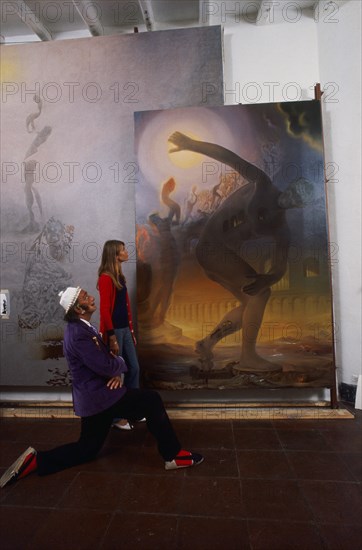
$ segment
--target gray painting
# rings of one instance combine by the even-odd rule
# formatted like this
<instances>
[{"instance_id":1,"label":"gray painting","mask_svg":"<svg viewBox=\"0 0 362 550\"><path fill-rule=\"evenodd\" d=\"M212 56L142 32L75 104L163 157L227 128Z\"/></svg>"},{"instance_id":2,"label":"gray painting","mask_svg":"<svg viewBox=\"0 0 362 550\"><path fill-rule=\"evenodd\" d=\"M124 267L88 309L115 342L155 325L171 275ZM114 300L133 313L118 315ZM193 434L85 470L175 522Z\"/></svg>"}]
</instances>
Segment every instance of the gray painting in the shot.
<instances>
[{"instance_id":1,"label":"gray painting","mask_svg":"<svg viewBox=\"0 0 362 550\"><path fill-rule=\"evenodd\" d=\"M1 316L1 385L56 386L69 384L62 348L63 321L57 295L66 285L79 284L97 296L96 287L97 272L103 244L107 239L116 238L126 242L130 255L126 274L132 300L135 290L135 211L134 190L139 170L134 154L133 121L134 111L196 105L221 105L223 100L221 27L211 27L11 46L2 49L2 104L1 131L2 135L1 220L1 280L11 305L10 315Z\"/></svg>"}]
</instances>

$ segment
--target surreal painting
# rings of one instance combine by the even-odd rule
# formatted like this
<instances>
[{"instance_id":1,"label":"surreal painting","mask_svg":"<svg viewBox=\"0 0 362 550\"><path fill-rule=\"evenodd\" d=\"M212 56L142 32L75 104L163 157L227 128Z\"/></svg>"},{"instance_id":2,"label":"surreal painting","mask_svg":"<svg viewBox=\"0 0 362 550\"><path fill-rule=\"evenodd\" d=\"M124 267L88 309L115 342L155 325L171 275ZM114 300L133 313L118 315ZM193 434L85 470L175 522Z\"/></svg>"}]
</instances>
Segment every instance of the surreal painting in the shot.
<instances>
[{"instance_id":1,"label":"surreal painting","mask_svg":"<svg viewBox=\"0 0 362 550\"><path fill-rule=\"evenodd\" d=\"M135 113L135 131L139 178L136 188L136 224L138 320L138 347L145 385L162 390L218 389L302 387L306 388L333 387L335 379L330 271L333 255L328 240L321 111L319 100L285 103L186 108Z\"/></svg>"},{"instance_id":2,"label":"surreal painting","mask_svg":"<svg viewBox=\"0 0 362 550\"><path fill-rule=\"evenodd\" d=\"M137 170L133 148L134 110L170 108L192 105L221 105L223 100L222 32L220 25L211 27L106 36L8 46L1 54L1 133L2 137L1 210L1 324L0 376L2 386L58 387L71 385L63 352L64 313L59 305L58 292L69 286L81 286L98 298L96 283L103 245L106 240L118 238L127 242L131 257L134 252L135 232L134 188ZM135 254L127 270L128 289L135 296ZM208 82L208 94L203 92Z\"/></svg>"}]
</instances>

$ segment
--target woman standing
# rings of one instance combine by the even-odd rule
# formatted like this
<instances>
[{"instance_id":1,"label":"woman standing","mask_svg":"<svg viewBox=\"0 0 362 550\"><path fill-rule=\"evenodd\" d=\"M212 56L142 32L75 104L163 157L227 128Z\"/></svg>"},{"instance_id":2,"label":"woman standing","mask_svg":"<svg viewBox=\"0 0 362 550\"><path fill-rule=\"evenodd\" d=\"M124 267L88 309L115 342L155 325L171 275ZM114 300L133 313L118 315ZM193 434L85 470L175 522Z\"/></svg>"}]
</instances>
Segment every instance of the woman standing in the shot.
<instances>
[{"instance_id":1,"label":"woman standing","mask_svg":"<svg viewBox=\"0 0 362 550\"><path fill-rule=\"evenodd\" d=\"M110 240L105 242L103 249L101 264L98 271L98 281L97 286L100 296L100 330L104 340L115 355L121 355L127 364L128 371L125 375L124 383L127 388L139 388L139 365L135 347L136 341L133 328L130 303L126 285L126 281L122 271L122 263L128 261L128 253L123 241L116 240ZM131 427L127 420L122 419L114 423L116 428L129 430Z\"/></svg>"}]
</instances>

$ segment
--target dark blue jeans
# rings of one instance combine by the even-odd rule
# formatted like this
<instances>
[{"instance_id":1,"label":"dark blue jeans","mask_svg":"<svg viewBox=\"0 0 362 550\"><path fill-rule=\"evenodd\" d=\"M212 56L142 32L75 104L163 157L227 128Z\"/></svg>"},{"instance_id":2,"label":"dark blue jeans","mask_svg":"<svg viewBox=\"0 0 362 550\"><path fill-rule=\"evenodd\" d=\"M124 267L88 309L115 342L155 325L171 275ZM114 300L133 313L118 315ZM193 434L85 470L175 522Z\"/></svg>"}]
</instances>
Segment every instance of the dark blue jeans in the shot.
<instances>
[{"instance_id":1,"label":"dark blue jeans","mask_svg":"<svg viewBox=\"0 0 362 550\"><path fill-rule=\"evenodd\" d=\"M127 327L125 328L115 329L115 334L119 347L119 354L125 361L129 371L125 374L124 383L125 386L130 389L135 389L139 388L139 365L135 347L130 329Z\"/></svg>"},{"instance_id":2,"label":"dark blue jeans","mask_svg":"<svg viewBox=\"0 0 362 550\"><path fill-rule=\"evenodd\" d=\"M38 475L47 475L94 459L102 447L112 424L113 418L120 417L135 421L145 417L148 430L156 439L159 453L165 461L173 460L180 450L181 446L170 421L161 398L157 392L150 390L128 390L123 397L110 408L95 415L81 418L81 433L78 441L57 447L48 451L39 451L37 455Z\"/></svg>"}]
</instances>

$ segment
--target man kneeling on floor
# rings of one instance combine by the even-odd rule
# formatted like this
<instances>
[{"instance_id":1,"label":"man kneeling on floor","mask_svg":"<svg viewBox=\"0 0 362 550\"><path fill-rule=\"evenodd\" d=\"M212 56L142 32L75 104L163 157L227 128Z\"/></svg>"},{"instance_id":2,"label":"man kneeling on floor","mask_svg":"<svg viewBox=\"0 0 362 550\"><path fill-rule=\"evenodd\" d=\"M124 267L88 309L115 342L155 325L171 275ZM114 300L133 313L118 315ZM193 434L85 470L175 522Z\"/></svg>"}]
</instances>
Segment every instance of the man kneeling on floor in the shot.
<instances>
[{"instance_id":1,"label":"man kneeling on floor","mask_svg":"<svg viewBox=\"0 0 362 550\"><path fill-rule=\"evenodd\" d=\"M35 471L41 476L51 474L94 459L104 443L114 418L127 418L131 423L146 418L148 429L156 439L159 452L165 462L165 469L169 470L187 467L199 464L203 461L202 455L182 450L159 394L153 390L129 389L123 386L121 375L128 370L122 358L114 355L108 350L96 328L90 324L91 315L96 311L95 298L79 287L69 287L59 294L61 306L65 309L65 319L67 323L64 335L64 353L71 373L73 390L73 402L75 414L81 417L81 433L78 441L57 447L47 451L37 451L30 446L0 478L0 487L4 486Z\"/></svg>"}]
</instances>

